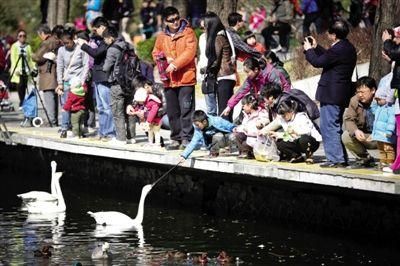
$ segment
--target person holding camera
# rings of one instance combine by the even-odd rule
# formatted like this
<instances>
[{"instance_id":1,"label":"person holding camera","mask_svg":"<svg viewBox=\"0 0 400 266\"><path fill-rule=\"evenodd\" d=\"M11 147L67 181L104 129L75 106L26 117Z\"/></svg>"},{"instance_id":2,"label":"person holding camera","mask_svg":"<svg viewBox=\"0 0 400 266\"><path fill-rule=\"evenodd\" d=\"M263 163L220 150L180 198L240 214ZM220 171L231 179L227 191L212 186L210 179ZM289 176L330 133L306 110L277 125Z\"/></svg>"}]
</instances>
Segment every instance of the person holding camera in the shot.
<instances>
[{"instance_id":1,"label":"person holding camera","mask_svg":"<svg viewBox=\"0 0 400 266\"><path fill-rule=\"evenodd\" d=\"M61 42L52 36L50 28L46 25L41 25L37 31L39 37L42 41L38 49L32 56L33 61L37 63L39 78L39 88L43 93L45 107L48 113L51 125L52 126L58 126L58 98L55 92L57 85L56 66L55 62L57 49L61 46Z\"/></svg>"},{"instance_id":2,"label":"person holding camera","mask_svg":"<svg viewBox=\"0 0 400 266\"><path fill-rule=\"evenodd\" d=\"M352 86L351 79L357 60L357 55L355 47L346 38L349 32L349 27L345 21L341 20L336 20L329 28L327 36L332 43L329 49L325 49L319 45L313 37L309 36L305 38L303 47L305 51L306 60L314 67L323 69L318 85L315 98L320 102L320 128L327 162L320 165L321 167L340 168L347 167L347 155L346 150L341 140L342 130L343 114L352 96Z\"/></svg>"},{"instance_id":3,"label":"person holding camera","mask_svg":"<svg viewBox=\"0 0 400 266\"><path fill-rule=\"evenodd\" d=\"M22 105L26 94L29 72L29 71L34 69L34 63L32 60L32 50L30 45L26 43L27 35L26 31L21 29L17 34L17 40L11 47L10 57L11 63L10 71L11 75L11 81L17 89L20 102L19 105L19 110L22 110Z\"/></svg>"}]
</instances>

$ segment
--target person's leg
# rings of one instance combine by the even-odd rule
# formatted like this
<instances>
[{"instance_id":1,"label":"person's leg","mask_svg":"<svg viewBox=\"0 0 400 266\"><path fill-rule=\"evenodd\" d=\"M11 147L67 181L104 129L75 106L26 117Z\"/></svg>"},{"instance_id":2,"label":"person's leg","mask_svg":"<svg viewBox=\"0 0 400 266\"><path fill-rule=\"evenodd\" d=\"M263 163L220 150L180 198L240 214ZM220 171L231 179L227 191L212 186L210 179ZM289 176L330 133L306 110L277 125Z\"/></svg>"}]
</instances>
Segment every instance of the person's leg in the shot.
<instances>
[{"instance_id":1,"label":"person's leg","mask_svg":"<svg viewBox=\"0 0 400 266\"><path fill-rule=\"evenodd\" d=\"M98 118L99 124L99 135L102 137L109 136L114 137L116 133L115 134L115 129L111 107L111 88L101 83L95 83L95 88L96 100L98 112L99 120Z\"/></svg>"},{"instance_id":2,"label":"person's leg","mask_svg":"<svg viewBox=\"0 0 400 266\"><path fill-rule=\"evenodd\" d=\"M395 160L393 163L390 167L393 171L400 169L400 115L396 115L395 117L396 119L396 133L397 139L396 156Z\"/></svg>"},{"instance_id":3,"label":"person's leg","mask_svg":"<svg viewBox=\"0 0 400 266\"><path fill-rule=\"evenodd\" d=\"M181 121L180 119L181 115L180 104L179 100L178 95L180 88L169 88L165 89L165 94L167 106L167 114L170 126L170 136L171 140L180 141L181 141L181 135L180 137L181 129Z\"/></svg>"},{"instance_id":4,"label":"person's leg","mask_svg":"<svg viewBox=\"0 0 400 266\"><path fill-rule=\"evenodd\" d=\"M127 130L126 132L125 117L125 99L124 94L120 85L112 85L111 90L111 107L113 115L114 122L116 129L116 139L119 141L126 141L126 136Z\"/></svg>"},{"instance_id":5,"label":"person's leg","mask_svg":"<svg viewBox=\"0 0 400 266\"><path fill-rule=\"evenodd\" d=\"M280 152L282 160L283 159L285 159L289 160L297 158L301 156L301 152L299 148L298 149L297 141L299 140L292 141L294 142L280 140L276 142L277 148Z\"/></svg>"},{"instance_id":6,"label":"person's leg","mask_svg":"<svg viewBox=\"0 0 400 266\"><path fill-rule=\"evenodd\" d=\"M82 110L78 111L78 137L80 138L84 136L83 126L85 121L86 116L86 112L85 110Z\"/></svg>"},{"instance_id":7,"label":"person's leg","mask_svg":"<svg viewBox=\"0 0 400 266\"><path fill-rule=\"evenodd\" d=\"M220 133L217 133L212 136L212 140L210 148L210 155L213 156L218 156L220 148L223 148L227 146L228 144L228 140L227 135L224 134L219 132Z\"/></svg>"},{"instance_id":8,"label":"person's leg","mask_svg":"<svg viewBox=\"0 0 400 266\"><path fill-rule=\"evenodd\" d=\"M229 100L233 94L233 90L236 83L236 81L232 80L227 80L223 79L223 80L218 81L217 93L218 103L218 115L222 115L221 114L227 105L227 104ZM232 122L233 111L227 116L221 116L225 119L231 122Z\"/></svg>"},{"instance_id":9,"label":"person's leg","mask_svg":"<svg viewBox=\"0 0 400 266\"><path fill-rule=\"evenodd\" d=\"M395 158L395 154L394 145L390 143L383 143L383 149L386 155L386 161L384 163L388 165L393 163L393 162Z\"/></svg>"},{"instance_id":10,"label":"person's leg","mask_svg":"<svg viewBox=\"0 0 400 266\"><path fill-rule=\"evenodd\" d=\"M247 135L246 134L242 132L237 132L239 133L234 133L236 142L239 150L239 154L242 155L247 155L252 152L252 147L250 146L246 143L247 137Z\"/></svg>"},{"instance_id":11,"label":"person's leg","mask_svg":"<svg viewBox=\"0 0 400 266\"><path fill-rule=\"evenodd\" d=\"M326 157L328 162L336 164L341 163L347 163L347 155L343 144L341 139L342 133L342 129L343 113L344 109L342 107L335 105L321 104L320 113L320 128Z\"/></svg>"},{"instance_id":12,"label":"person's leg","mask_svg":"<svg viewBox=\"0 0 400 266\"><path fill-rule=\"evenodd\" d=\"M27 87L27 76L20 76L20 81L21 82L17 83L17 88L19 99L19 106L21 107L25 98Z\"/></svg>"},{"instance_id":13,"label":"person's leg","mask_svg":"<svg viewBox=\"0 0 400 266\"><path fill-rule=\"evenodd\" d=\"M61 119L62 117L61 125L61 129L62 131L66 131L70 128L71 122L71 113L63 109L61 109ZM65 85L64 86L64 92L60 99L61 99L61 106L63 107L68 97L69 92L70 94L70 90L69 86Z\"/></svg>"},{"instance_id":14,"label":"person's leg","mask_svg":"<svg viewBox=\"0 0 400 266\"><path fill-rule=\"evenodd\" d=\"M345 146L357 159L361 159L361 160L370 158L370 155L366 149L371 148L368 142L361 142L354 137L350 135L348 131L345 131L342 136L342 140Z\"/></svg>"},{"instance_id":15,"label":"person's leg","mask_svg":"<svg viewBox=\"0 0 400 266\"><path fill-rule=\"evenodd\" d=\"M217 114L217 106L216 95L215 93L211 93L209 94L204 94L205 102L206 102L207 114L209 115L216 116Z\"/></svg>"},{"instance_id":16,"label":"person's leg","mask_svg":"<svg viewBox=\"0 0 400 266\"><path fill-rule=\"evenodd\" d=\"M71 117L72 131L75 137L79 137L79 112L71 112Z\"/></svg>"},{"instance_id":17,"label":"person's leg","mask_svg":"<svg viewBox=\"0 0 400 266\"><path fill-rule=\"evenodd\" d=\"M155 144L158 146L160 146L161 142L161 138L160 131L161 126L159 125L153 125L153 129L155 141Z\"/></svg>"},{"instance_id":18,"label":"person's leg","mask_svg":"<svg viewBox=\"0 0 400 266\"><path fill-rule=\"evenodd\" d=\"M94 88L91 83L88 86L88 91L86 95L85 96L85 103L87 108L87 112L85 114L85 127L95 128L96 126L95 110L94 95Z\"/></svg>"},{"instance_id":19,"label":"person's leg","mask_svg":"<svg viewBox=\"0 0 400 266\"><path fill-rule=\"evenodd\" d=\"M307 158L311 158L313 153L319 148L320 143L313 137L309 135L302 135L298 140L299 150L300 148L301 153L305 153Z\"/></svg>"},{"instance_id":20,"label":"person's leg","mask_svg":"<svg viewBox=\"0 0 400 266\"><path fill-rule=\"evenodd\" d=\"M309 36L310 34L310 29L309 29L312 22L311 18L311 14L305 14L303 22L303 37Z\"/></svg>"},{"instance_id":21,"label":"person's leg","mask_svg":"<svg viewBox=\"0 0 400 266\"><path fill-rule=\"evenodd\" d=\"M153 144L154 140L154 133L153 126L154 126L153 124L149 124L148 135L148 142L149 144Z\"/></svg>"},{"instance_id":22,"label":"person's leg","mask_svg":"<svg viewBox=\"0 0 400 266\"><path fill-rule=\"evenodd\" d=\"M136 124L138 121L138 117L136 116L130 116L130 115L126 117L127 129L127 139L131 141L131 143L136 141L134 139L136 136Z\"/></svg>"},{"instance_id":23,"label":"person's leg","mask_svg":"<svg viewBox=\"0 0 400 266\"><path fill-rule=\"evenodd\" d=\"M194 86L184 86L180 88L178 97L179 101L180 111L181 137L182 141L187 142L189 142L191 139L194 131L192 123L192 114L194 110L195 105L194 96Z\"/></svg>"},{"instance_id":24,"label":"person's leg","mask_svg":"<svg viewBox=\"0 0 400 266\"><path fill-rule=\"evenodd\" d=\"M53 126L57 126L58 124L58 99L57 95L54 90L46 90L44 91L43 92L43 98L46 110L48 114L50 122L52 125Z\"/></svg>"}]
</instances>

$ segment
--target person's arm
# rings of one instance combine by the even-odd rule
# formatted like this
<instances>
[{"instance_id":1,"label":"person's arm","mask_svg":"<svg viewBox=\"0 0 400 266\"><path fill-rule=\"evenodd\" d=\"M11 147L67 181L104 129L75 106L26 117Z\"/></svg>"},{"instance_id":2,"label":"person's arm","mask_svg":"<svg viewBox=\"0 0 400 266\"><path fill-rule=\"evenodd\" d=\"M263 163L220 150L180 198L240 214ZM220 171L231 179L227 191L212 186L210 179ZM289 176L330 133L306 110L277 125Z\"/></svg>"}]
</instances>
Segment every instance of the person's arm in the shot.
<instances>
[{"instance_id":1,"label":"person's arm","mask_svg":"<svg viewBox=\"0 0 400 266\"><path fill-rule=\"evenodd\" d=\"M241 39L239 35L231 30L227 30L230 35L234 46L236 50L243 52L250 55L255 58L260 59L262 56L263 55L256 50L251 47Z\"/></svg>"},{"instance_id":2,"label":"person's arm","mask_svg":"<svg viewBox=\"0 0 400 266\"><path fill-rule=\"evenodd\" d=\"M36 62L37 64L41 65L45 63L46 61L45 57L44 59L43 56L44 54L49 51L47 43L45 41L41 43L38 49L35 53L32 54L32 60Z\"/></svg>"},{"instance_id":3,"label":"person's arm","mask_svg":"<svg viewBox=\"0 0 400 266\"><path fill-rule=\"evenodd\" d=\"M326 52L319 55L317 53L316 49L309 49L305 52L306 58L306 60L313 66L317 68L323 68L335 63L338 59L338 55L332 51L332 49L327 50Z\"/></svg>"},{"instance_id":4,"label":"person's arm","mask_svg":"<svg viewBox=\"0 0 400 266\"><path fill-rule=\"evenodd\" d=\"M394 41L390 40L386 40L383 44L383 49L385 53L391 60L395 61L399 61L400 59L400 45L397 45Z\"/></svg>"},{"instance_id":5,"label":"person's arm","mask_svg":"<svg viewBox=\"0 0 400 266\"><path fill-rule=\"evenodd\" d=\"M203 136L199 129L195 129L194 134L191 141L190 142L186 147L184 151L182 152L181 157L184 157L182 158L187 159L194 150L203 143Z\"/></svg>"},{"instance_id":6,"label":"person's arm","mask_svg":"<svg viewBox=\"0 0 400 266\"><path fill-rule=\"evenodd\" d=\"M11 65L10 70L10 74L15 68L15 72L19 71L20 70L16 68L17 60L18 62L19 53L18 48L16 43L14 43L11 47L10 57Z\"/></svg>"},{"instance_id":7,"label":"person's arm","mask_svg":"<svg viewBox=\"0 0 400 266\"><path fill-rule=\"evenodd\" d=\"M81 50L83 63L83 68L81 74L81 84L84 84L87 78L89 71L89 62L90 58L88 54L82 51Z\"/></svg>"},{"instance_id":8,"label":"person's arm","mask_svg":"<svg viewBox=\"0 0 400 266\"><path fill-rule=\"evenodd\" d=\"M117 59L118 52L117 48L113 47L109 47L107 51L106 58L103 67L103 71L107 73L109 73L114 65Z\"/></svg>"},{"instance_id":9,"label":"person's arm","mask_svg":"<svg viewBox=\"0 0 400 266\"><path fill-rule=\"evenodd\" d=\"M105 56L107 52L107 45L103 42L101 42L99 46L97 48L93 48L91 47L87 44L82 44L81 49L92 57L95 58L97 58Z\"/></svg>"},{"instance_id":10,"label":"person's arm","mask_svg":"<svg viewBox=\"0 0 400 266\"><path fill-rule=\"evenodd\" d=\"M175 70L178 70L182 68L191 63L194 59L196 55L197 47L197 40L194 32L191 28L187 33L187 36L184 36L186 44L185 46L185 50L180 53L177 58L174 59L171 63L175 68Z\"/></svg>"},{"instance_id":11,"label":"person's arm","mask_svg":"<svg viewBox=\"0 0 400 266\"><path fill-rule=\"evenodd\" d=\"M64 53L65 49L64 47L60 47L60 49L58 49L57 60L57 66L56 64L57 72L57 79L58 85L62 85L63 84L64 66Z\"/></svg>"},{"instance_id":12,"label":"person's arm","mask_svg":"<svg viewBox=\"0 0 400 266\"><path fill-rule=\"evenodd\" d=\"M163 48L162 44L163 42L162 40L162 36L160 35L158 36L157 36L154 47L152 53L153 61L156 62L157 62L157 56L162 50L163 52Z\"/></svg>"},{"instance_id":13,"label":"person's arm","mask_svg":"<svg viewBox=\"0 0 400 266\"><path fill-rule=\"evenodd\" d=\"M277 118L267 125L260 130L260 134L264 135L268 135L269 132L274 131L275 131L281 127L280 119L278 116Z\"/></svg>"},{"instance_id":14,"label":"person's arm","mask_svg":"<svg viewBox=\"0 0 400 266\"><path fill-rule=\"evenodd\" d=\"M35 68L35 64L33 60L32 59L32 50L30 45L27 45L27 57L28 65L31 71Z\"/></svg>"},{"instance_id":15,"label":"person's arm","mask_svg":"<svg viewBox=\"0 0 400 266\"><path fill-rule=\"evenodd\" d=\"M249 93L251 89L251 85L248 80L247 78L240 88L228 101L228 102L227 106L232 110L241 99Z\"/></svg>"},{"instance_id":16,"label":"person's arm","mask_svg":"<svg viewBox=\"0 0 400 266\"><path fill-rule=\"evenodd\" d=\"M349 105L344 114L343 120L344 120L345 129L349 132L350 136L354 136L356 130L358 130L357 123L356 125L357 118L357 114L356 110L357 106L357 101L356 101L352 98Z\"/></svg>"}]
</instances>

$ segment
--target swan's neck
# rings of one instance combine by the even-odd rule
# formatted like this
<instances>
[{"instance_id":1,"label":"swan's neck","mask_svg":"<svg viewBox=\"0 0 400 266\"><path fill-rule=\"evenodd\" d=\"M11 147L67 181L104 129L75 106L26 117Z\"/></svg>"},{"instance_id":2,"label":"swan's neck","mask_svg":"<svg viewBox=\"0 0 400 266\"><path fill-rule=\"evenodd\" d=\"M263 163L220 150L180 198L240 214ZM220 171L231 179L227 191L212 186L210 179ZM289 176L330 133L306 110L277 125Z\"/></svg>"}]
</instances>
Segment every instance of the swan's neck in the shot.
<instances>
[{"instance_id":1,"label":"swan's neck","mask_svg":"<svg viewBox=\"0 0 400 266\"><path fill-rule=\"evenodd\" d=\"M67 209L66 208L66 207L62 192L61 190L59 178L56 180L55 181L55 186L57 193L58 204L57 205L58 209L63 210Z\"/></svg>"},{"instance_id":2,"label":"swan's neck","mask_svg":"<svg viewBox=\"0 0 400 266\"><path fill-rule=\"evenodd\" d=\"M55 196L56 198L57 194L57 191L55 177L55 172L52 172L51 183L51 195Z\"/></svg>"},{"instance_id":3,"label":"swan's neck","mask_svg":"<svg viewBox=\"0 0 400 266\"><path fill-rule=\"evenodd\" d=\"M142 191L139 203L137 214L134 220L133 219L133 223L140 225L141 225L143 221L144 211L144 207L145 199L149 191L145 192L144 193L142 189Z\"/></svg>"}]
</instances>

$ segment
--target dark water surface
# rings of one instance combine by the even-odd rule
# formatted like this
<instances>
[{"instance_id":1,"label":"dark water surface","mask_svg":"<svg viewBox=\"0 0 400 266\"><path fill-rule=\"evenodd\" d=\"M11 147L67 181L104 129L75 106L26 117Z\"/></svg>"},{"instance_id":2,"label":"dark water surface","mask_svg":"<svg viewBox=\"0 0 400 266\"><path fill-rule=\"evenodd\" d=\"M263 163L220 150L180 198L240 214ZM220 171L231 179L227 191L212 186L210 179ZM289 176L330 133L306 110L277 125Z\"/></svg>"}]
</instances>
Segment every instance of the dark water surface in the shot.
<instances>
[{"instance_id":1,"label":"dark water surface","mask_svg":"<svg viewBox=\"0 0 400 266\"><path fill-rule=\"evenodd\" d=\"M194 256L202 252L208 252L211 262L207 265L217 265L215 258L220 250L225 250L233 259L232 265L400 265L399 253L395 246L384 241L371 240L366 237L318 233L280 226L268 221L255 221L245 219L219 218L205 215L198 210L181 210L175 207L168 208L151 205L152 194L148 194L143 225L143 230L120 232L114 228L96 227L93 219L85 212L108 210L120 211L134 218L136 214L139 195L132 195L132 200L119 199L117 195L107 195L103 192L89 194L76 188L62 186L67 206L67 213L58 215L29 215L20 209L20 203L15 194L28 191L20 188L16 185L0 186L0 265L72 265L77 262L87 265L192 265L185 258L168 261L164 257L167 251L189 252ZM105 241L109 242L113 258L111 262L91 261L91 253L97 244ZM34 251L45 245L54 246L52 258L47 259L34 257ZM0 172L1 178L13 179ZM240 263L234 262L237 256Z\"/></svg>"}]
</instances>

